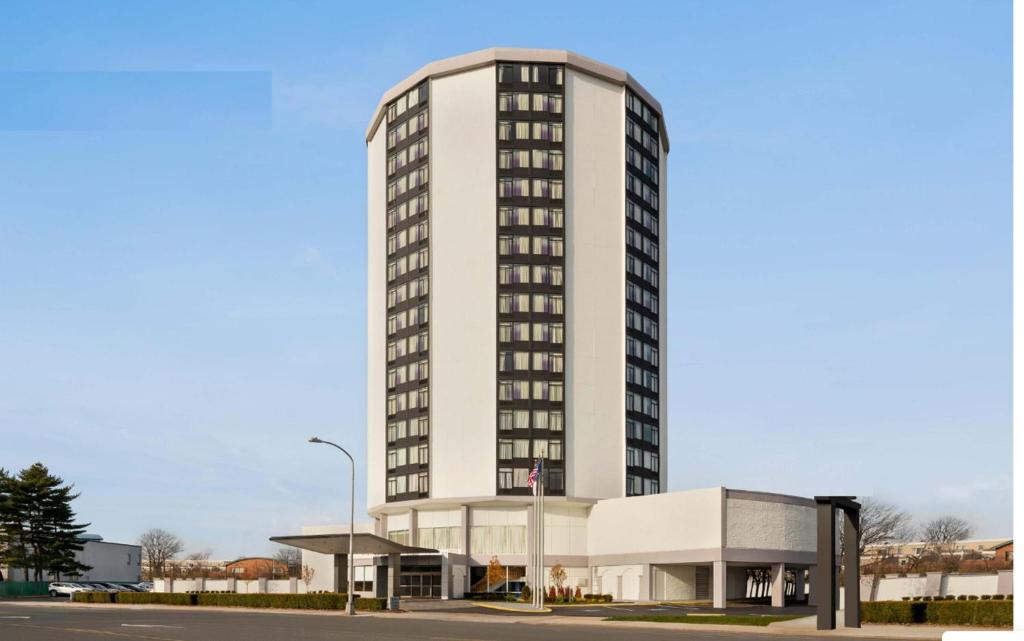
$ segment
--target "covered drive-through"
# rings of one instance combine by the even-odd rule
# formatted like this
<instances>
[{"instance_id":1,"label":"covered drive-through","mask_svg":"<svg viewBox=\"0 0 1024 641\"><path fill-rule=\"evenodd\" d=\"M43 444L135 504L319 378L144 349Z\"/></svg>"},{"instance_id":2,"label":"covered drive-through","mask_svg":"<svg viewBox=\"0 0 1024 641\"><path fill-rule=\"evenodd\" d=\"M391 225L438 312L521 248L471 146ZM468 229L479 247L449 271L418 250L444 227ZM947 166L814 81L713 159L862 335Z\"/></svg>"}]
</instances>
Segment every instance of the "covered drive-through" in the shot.
<instances>
[{"instance_id":1,"label":"covered drive-through","mask_svg":"<svg viewBox=\"0 0 1024 641\"><path fill-rule=\"evenodd\" d=\"M270 537L271 541L309 551L333 556L333 564L332 587L335 592L348 592L347 570L349 546L349 534L325 534ZM437 554L438 550L404 545L370 533L355 533L352 542L353 555L374 555L387 557L387 576L385 593L377 595L390 597L399 595L401 554Z\"/></svg>"}]
</instances>

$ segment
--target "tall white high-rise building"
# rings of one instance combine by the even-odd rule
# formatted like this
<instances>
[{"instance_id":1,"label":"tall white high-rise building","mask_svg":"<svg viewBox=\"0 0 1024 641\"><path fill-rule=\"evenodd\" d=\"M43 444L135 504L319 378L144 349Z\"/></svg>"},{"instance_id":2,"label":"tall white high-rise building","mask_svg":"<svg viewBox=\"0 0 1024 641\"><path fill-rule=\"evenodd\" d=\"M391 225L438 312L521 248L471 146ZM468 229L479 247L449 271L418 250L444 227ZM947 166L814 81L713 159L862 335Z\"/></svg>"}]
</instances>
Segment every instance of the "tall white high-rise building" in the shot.
<instances>
[{"instance_id":1,"label":"tall white high-rise building","mask_svg":"<svg viewBox=\"0 0 1024 641\"><path fill-rule=\"evenodd\" d=\"M527 494L527 474L536 457L545 458L547 495L588 500L658 493L665 489L666 423L666 180L668 140L659 103L627 72L563 50L489 49L429 64L385 92L367 131L368 169L369 340L368 351L368 504L373 515L393 513L403 507L507 499L512 505Z\"/></svg>"}]
</instances>

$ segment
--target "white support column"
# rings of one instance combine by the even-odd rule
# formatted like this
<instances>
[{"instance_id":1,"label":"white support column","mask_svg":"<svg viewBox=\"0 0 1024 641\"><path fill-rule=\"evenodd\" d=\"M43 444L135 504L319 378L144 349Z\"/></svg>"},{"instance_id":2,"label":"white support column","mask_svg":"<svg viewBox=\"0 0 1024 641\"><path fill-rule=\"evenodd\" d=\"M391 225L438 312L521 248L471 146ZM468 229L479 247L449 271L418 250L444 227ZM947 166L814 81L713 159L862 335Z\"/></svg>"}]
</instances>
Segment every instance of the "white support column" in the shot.
<instances>
[{"instance_id":1,"label":"white support column","mask_svg":"<svg viewBox=\"0 0 1024 641\"><path fill-rule=\"evenodd\" d=\"M712 586L713 608L726 608L726 579L727 565L725 561L713 561L712 568Z\"/></svg>"},{"instance_id":2,"label":"white support column","mask_svg":"<svg viewBox=\"0 0 1024 641\"><path fill-rule=\"evenodd\" d=\"M388 553L387 578L387 590L386 597L398 596L399 590L401 555L396 553Z\"/></svg>"},{"instance_id":3,"label":"white support column","mask_svg":"<svg viewBox=\"0 0 1024 641\"><path fill-rule=\"evenodd\" d=\"M785 607L785 563L771 564L771 607Z\"/></svg>"}]
</instances>

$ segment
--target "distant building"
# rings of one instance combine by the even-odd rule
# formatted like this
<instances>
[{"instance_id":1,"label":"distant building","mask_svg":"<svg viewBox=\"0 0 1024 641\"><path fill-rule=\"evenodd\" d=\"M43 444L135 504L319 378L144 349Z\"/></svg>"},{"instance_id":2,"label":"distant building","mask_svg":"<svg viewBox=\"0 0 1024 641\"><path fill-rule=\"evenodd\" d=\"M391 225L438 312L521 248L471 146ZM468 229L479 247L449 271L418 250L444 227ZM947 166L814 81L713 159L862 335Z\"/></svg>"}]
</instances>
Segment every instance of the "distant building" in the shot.
<instances>
[{"instance_id":1,"label":"distant building","mask_svg":"<svg viewBox=\"0 0 1024 641\"><path fill-rule=\"evenodd\" d=\"M266 578L288 578L288 567L285 563L266 557L249 557L239 559L226 564L225 569L225 575L229 578L247 579Z\"/></svg>"},{"instance_id":2,"label":"distant building","mask_svg":"<svg viewBox=\"0 0 1024 641\"><path fill-rule=\"evenodd\" d=\"M78 542L83 545L83 550L75 552L75 561L92 568L76 577L47 575L43 580L77 579L85 581L120 582L138 582L141 576L141 547L133 544L106 542L100 536L86 534ZM31 569L28 577L24 568L0 567L0 579L15 581L31 580Z\"/></svg>"},{"instance_id":3,"label":"distant building","mask_svg":"<svg viewBox=\"0 0 1024 641\"><path fill-rule=\"evenodd\" d=\"M962 559L983 559L1012 560L1012 540L1000 539L970 539L956 542L943 547L941 553L946 556L951 556ZM877 544L867 546L861 561L862 565L874 563L878 561L895 562L902 564L927 556L936 551L930 549L931 543L923 541L901 543Z\"/></svg>"}]
</instances>

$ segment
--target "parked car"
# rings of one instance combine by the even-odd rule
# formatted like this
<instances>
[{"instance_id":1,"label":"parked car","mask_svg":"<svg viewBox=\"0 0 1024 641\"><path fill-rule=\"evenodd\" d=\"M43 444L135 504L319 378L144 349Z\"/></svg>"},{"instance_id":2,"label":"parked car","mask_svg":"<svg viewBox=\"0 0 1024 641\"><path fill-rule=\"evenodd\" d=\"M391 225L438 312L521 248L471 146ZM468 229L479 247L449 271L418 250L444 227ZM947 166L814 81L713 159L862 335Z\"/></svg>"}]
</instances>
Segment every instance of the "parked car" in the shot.
<instances>
[{"instance_id":1,"label":"parked car","mask_svg":"<svg viewBox=\"0 0 1024 641\"><path fill-rule=\"evenodd\" d=\"M142 591L149 592L153 590L153 582L143 581L135 584Z\"/></svg>"},{"instance_id":2,"label":"parked car","mask_svg":"<svg viewBox=\"0 0 1024 641\"><path fill-rule=\"evenodd\" d=\"M129 592L133 590L123 585L114 583L104 582L99 585L104 586L117 592Z\"/></svg>"},{"instance_id":3,"label":"parked car","mask_svg":"<svg viewBox=\"0 0 1024 641\"><path fill-rule=\"evenodd\" d=\"M86 591L85 587L77 583L67 582L51 582L48 587L48 592L51 597L56 597L62 595L69 596L76 592Z\"/></svg>"},{"instance_id":4,"label":"parked car","mask_svg":"<svg viewBox=\"0 0 1024 641\"><path fill-rule=\"evenodd\" d=\"M105 584L97 582L88 582L86 583L81 583L87 591L100 592L106 592L110 593L120 591L115 588L109 587Z\"/></svg>"}]
</instances>

